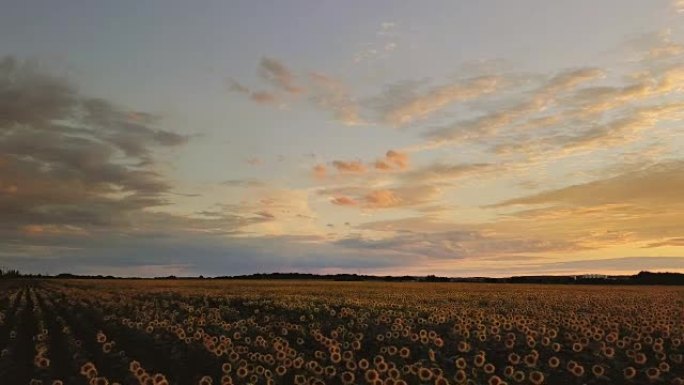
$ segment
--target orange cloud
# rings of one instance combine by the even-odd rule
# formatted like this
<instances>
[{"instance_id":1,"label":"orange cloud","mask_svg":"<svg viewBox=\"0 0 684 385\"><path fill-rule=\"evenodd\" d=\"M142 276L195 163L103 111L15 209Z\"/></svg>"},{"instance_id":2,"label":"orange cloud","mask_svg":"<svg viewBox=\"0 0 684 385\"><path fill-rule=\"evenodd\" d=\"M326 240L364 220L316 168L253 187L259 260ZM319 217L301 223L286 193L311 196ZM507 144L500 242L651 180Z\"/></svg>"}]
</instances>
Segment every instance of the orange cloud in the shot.
<instances>
[{"instance_id":1,"label":"orange cloud","mask_svg":"<svg viewBox=\"0 0 684 385\"><path fill-rule=\"evenodd\" d=\"M347 187L320 190L319 194L333 197L330 202L338 205L355 206L364 209L414 208L419 209L427 204L434 204L436 198L442 192L439 188L429 185L401 185L397 186L385 188Z\"/></svg>"},{"instance_id":2,"label":"orange cloud","mask_svg":"<svg viewBox=\"0 0 684 385\"><path fill-rule=\"evenodd\" d=\"M383 172L392 171L396 169L404 170L404 169L408 168L409 159L407 153L400 152L393 150L389 150L386 154L384 159L379 159L375 161L374 166L375 169Z\"/></svg>"},{"instance_id":3,"label":"orange cloud","mask_svg":"<svg viewBox=\"0 0 684 385\"><path fill-rule=\"evenodd\" d=\"M275 104L280 100L275 94L265 91L255 91L250 94L250 99L258 103L265 104Z\"/></svg>"},{"instance_id":4,"label":"orange cloud","mask_svg":"<svg viewBox=\"0 0 684 385\"><path fill-rule=\"evenodd\" d=\"M73 235L85 235L87 232L81 228L75 226L67 225L39 225L34 224L30 225L26 225L21 227L21 231L25 234L30 236L51 235L64 235L68 234Z\"/></svg>"},{"instance_id":5,"label":"orange cloud","mask_svg":"<svg viewBox=\"0 0 684 385\"><path fill-rule=\"evenodd\" d=\"M340 196L332 199L331 202L332 203L336 205L345 206L355 206L359 203L358 202L352 198L345 196Z\"/></svg>"},{"instance_id":6,"label":"orange cloud","mask_svg":"<svg viewBox=\"0 0 684 385\"><path fill-rule=\"evenodd\" d=\"M383 160L377 160L374 164L375 169L383 171L388 171L392 170L392 166L388 163Z\"/></svg>"},{"instance_id":7,"label":"orange cloud","mask_svg":"<svg viewBox=\"0 0 684 385\"><path fill-rule=\"evenodd\" d=\"M333 161L332 164L339 172L344 173L364 173L366 170L366 166L360 161Z\"/></svg>"},{"instance_id":8,"label":"orange cloud","mask_svg":"<svg viewBox=\"0 0 684 385\"><path fill-rule=\"evenodd\" d=\"M666 246L679 247L684 247L684 238L670 238L672 239L668 239L661 241L649 243L649 244L643 247L644 248L654 248Z\"/></svg>"},{"instance_id":9,"label":"orange cloud","mask_svg":"<svg viewBox=\"0 0 684 385\"><path fill-rule=\"evenodd\" d=\"M321 164L318 164L314 166L312 171L314 176L315 177L321 179L319 178L324 178L327 174L327 169L325 165Z\"/></svg>"},{"instance_id":10,"label":"orange cloud","mask_svg":"<svg viewBox=\"0 0 684 385\"><path fill-rule=\"evenodd\" d=\"M393 150L389 150L386 154L386 159L396 166L400 168L400 169L404 169L408 168L409 159L407 154Z\"/></svg>"},{"instance_id":11,"label":"orange cloud","mask_svg":"<svg viewBox=\"0 0 684 385\"><path fill-rule=\"evenodd\" d=\"M364 198L366 205L373 208L385 208L397 206L402 202L401 198L394 192L390 190L375 190L367 194Z\"/></svg>"}]
</instances>

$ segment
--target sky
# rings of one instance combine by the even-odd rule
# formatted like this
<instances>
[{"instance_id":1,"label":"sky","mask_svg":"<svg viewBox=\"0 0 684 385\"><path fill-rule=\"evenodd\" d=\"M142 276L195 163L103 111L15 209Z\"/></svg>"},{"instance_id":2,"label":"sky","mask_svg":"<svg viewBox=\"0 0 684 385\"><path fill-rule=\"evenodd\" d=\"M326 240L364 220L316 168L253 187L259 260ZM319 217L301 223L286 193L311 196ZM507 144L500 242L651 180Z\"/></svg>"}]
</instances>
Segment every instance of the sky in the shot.
<instances>
[{"instance_id":1,"label":"sky","mask_svg":"<svg viewBox=\"0 0 684 385\"><path fill-rule=\"evenodd\" d=\"M494 276L589 273L630 274L643 270L684 272L684 0L360 1L65 1L7 0L0 14L0 266L35 273L111 274L124 276L203 275L209 276L280 272Z\"/></svg>"}]
</instances>

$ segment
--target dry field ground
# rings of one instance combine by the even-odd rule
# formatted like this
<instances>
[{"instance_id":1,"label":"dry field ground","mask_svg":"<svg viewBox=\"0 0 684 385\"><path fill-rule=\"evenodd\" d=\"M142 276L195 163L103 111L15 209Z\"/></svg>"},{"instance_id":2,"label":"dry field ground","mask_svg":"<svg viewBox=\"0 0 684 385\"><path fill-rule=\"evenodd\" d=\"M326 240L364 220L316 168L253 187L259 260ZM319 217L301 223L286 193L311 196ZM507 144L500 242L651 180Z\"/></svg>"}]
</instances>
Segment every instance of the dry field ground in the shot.
<instances>
[{"instance_id":1,"label":"dry field ground","mask_svg":"<svg viewBox=\"0 0 684 385\"><path fill-rule=\"evenodd\" d=\"M333 384L550 384L684 384L684 287L628 287L429 283L380 283L293 281L132 280L19 280L0 282L0 384L294 384L298 385Z\"/></svg>"}]
</instances>

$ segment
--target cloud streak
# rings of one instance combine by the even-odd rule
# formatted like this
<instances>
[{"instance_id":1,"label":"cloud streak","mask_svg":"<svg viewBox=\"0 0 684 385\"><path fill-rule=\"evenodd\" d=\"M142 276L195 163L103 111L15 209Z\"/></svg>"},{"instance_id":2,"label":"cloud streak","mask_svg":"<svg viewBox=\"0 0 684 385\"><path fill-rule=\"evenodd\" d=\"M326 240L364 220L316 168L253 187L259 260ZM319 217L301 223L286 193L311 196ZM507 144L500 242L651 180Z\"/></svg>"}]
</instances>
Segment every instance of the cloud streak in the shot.
<instances>
[{"instance_id":1,"label":"cloud streak","mask_svg":"<svg viewBox=\"0 0 684 385\"><path fill-rule=\"evenodd\" d=\"M453 84L438 86L428 90L421 94L409 97L404 100L394 100L385 98L385 105L380 109L383 113L383 121L393 126L402 126L427 117L445 108L454 103L470 100L489 94L501 87L502 78L495 76L483 76L470 79Z\"/></svg>"},{"instance_id":2,"label":"cloud streak","mask_svg":"<svg viewBox=\"0 0 684 385\"><path fill-rule=\"evenodd\" d=\"M304 93L306 91L304 87L300 86L297 82L295 76L289 68L279 61L273 58L263 57L259 64L259 74L266 80L272 84L277 88L282 90L287 93L296 95Z\"/></svg>"}]
</instances>

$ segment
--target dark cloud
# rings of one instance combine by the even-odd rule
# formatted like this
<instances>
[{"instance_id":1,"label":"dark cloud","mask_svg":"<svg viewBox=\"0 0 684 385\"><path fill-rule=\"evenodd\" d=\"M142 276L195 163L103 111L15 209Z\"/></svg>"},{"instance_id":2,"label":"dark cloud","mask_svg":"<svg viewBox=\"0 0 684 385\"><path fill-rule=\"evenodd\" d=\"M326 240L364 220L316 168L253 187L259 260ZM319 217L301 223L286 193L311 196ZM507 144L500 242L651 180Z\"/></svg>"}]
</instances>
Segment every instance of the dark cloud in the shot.
<instances>
[{"instance_id":1,"label":"dark cloud","mask_svg":"<svg viewBox=\"0 0 684 385\"><path fill-rule=\"evenodd\" d=\"M481 238L479 233L472 231L453 230L451 231L436 233L428 233L405 231L383 239L370 239L359 236L354 236L343 239L336 242L337 245L356 250L362 254L372 250L392 251L400 255L416 257L426 259L460 259L465 257L469 254L467 249L463 243Z\"/></svg>"},{"instance_id":2,"label":"dark cloud","mask_svg":"<svg viewBox=\"0 0 684 385\"><path fill-rule=\"evenodd\" d=\"M70 228L117 227L132 223L130 218L147 208L164 205L171 186L155 169L154 153L157 148L183 145L188 137L156 128L159 118L146 113L121 109L106 100L89 98L78 93L68 81L39 71L37 66L11 58L0 61L0 171L0 227L4 233L26 229L49 229L53 232L65 231Z\"/></svg>"},{"instance_id":3,"label":"dark cloud","mask_svg":"<svg viewBox=\"0 0 684 385\"><path fill-rule=\"evenodd\" d=\"M126 276L201 275L208 276L246 274L258 272L323 272L333 269L356 272L360 270L368 272L378 269L396 268L411 262L408 258L379 250L361 255L348 248L322 243L320 238L309 236L293 236L225 237L214 234L190 232L169 232L162 234L145 234L125 235L115 234L105 237L79 237L79 247L72 247L73 240L64 236L52 238L49 242L43 237L23 240L20 245L14 244L0 248L0 263L18 268L25 272L44 273L69 272L91 274L114 274Z\"/></svg>"},{"instance_id":4,"label":"dark cloud","mask_svg":"<svg viewBox=\"0 0 684 385\"><path fill-rule=\"evenodd\" d=\"M359 229L366 229L388 234L380 240L373 240L355 237L341 241L343 245L360 249L380 247L386 247L393 250L405 250L434 259L465 259L502 258L521 255L525 253L542 253L573 252L592 248L581 244L581 240L573 239L561 240L548 238L543 234L536 234L524 232L516 233L504 233L493 230L491 224L474 224L443 222L433 220L423 217L415 217L402 219L372 222L358 226Z\"/></svg>"},{"instance_id":5,"label":"dark cloud","mask_svg":"<svg viewBox=\"0 0 684 385\"><path fill-rule=\"evenodd\" d=\"M7 57L0 61L0 129L4 130L18 124L27 125L38 128L46 128L56 119L63 119L68 117L74 112L73 107L77 100L76 92L65 80L39 73L34 63L23 63L12 57Z\"/></svg>"}]
</instances>

